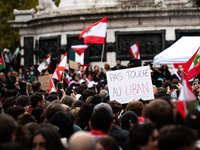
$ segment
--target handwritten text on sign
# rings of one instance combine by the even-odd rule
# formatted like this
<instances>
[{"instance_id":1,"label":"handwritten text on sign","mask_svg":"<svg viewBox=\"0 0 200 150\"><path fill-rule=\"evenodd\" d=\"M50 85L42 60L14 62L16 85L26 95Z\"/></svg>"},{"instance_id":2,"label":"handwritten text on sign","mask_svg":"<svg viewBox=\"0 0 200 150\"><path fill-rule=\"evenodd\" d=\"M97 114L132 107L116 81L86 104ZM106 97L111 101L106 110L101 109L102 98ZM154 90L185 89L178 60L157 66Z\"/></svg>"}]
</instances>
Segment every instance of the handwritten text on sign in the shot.
<instances>
[{"instance_id":1,"label":"handwritten text on sign","mask_svg":"<svg viewBox=\"0 0 200 150\"><path fill-rule=\"evenodd\" d=\"M154 99L152 84L150 72L150 70L148 66L143 66L145 67L140 67L128 69L119 70L115 71L111 71L107 72L106 73L108 84L110 99L111 100L115 100L123 104L123 103L127 103L133 100L133 99L137 100L141 98L144 100L147 100Z\"/></svg>"}]
</instances>

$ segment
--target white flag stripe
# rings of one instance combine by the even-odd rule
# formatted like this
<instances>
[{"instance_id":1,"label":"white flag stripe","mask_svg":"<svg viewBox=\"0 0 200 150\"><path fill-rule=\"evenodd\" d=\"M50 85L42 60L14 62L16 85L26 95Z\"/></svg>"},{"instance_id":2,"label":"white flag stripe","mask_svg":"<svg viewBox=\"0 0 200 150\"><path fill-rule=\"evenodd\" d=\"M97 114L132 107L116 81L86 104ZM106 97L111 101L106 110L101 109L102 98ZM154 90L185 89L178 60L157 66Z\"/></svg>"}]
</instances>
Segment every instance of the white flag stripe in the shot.
<instances>
[{"instance_id":1,"label":"white flag stripe","mask_svg":"<svg viewBox=\"0 0 200 150\"><path fill-rule=\"evenodd\" d=\"M180 92L180 94L178 100L180 101L184 101L184 100L188 101L192 101L196 99L195 94L194 96L194 92L193 94L191 90L189 90L189 88L187 86L186 80L184 78L183 82L183 86Z\"/></svg>"},{"instance_id":2,"label":"white flag stripe","mask_svg":"<svg viewBox=\"0 0 200 150\"><path fill-rule=\"evenodd\" d=\"M106 33L107 23L101 22L99 24L93 27L85 33L82 37L88 36L92 36L105 37L106 35Z\"/></svg>"},{"instance_id":3,"label":"white flag stripe","mask_svg":"<svg viewBox=\"0 0 200 150\"><path fill-rule=\"evenodd\" d=\"M75 62L80 63L82 65L84 65L84 52L80 57L76 52L75 54Z\"/></svg>"},{"instance_id":4,"label":"white flag stripe","mask_svg":"<svg viewBox=\"0 0 200 150\"><path fill-rule=\"evenodd\" d=\"M73 48L88 48L88 46L86 45L78 45L74 46L70 46Z\"/></svg>"}]
</instances>

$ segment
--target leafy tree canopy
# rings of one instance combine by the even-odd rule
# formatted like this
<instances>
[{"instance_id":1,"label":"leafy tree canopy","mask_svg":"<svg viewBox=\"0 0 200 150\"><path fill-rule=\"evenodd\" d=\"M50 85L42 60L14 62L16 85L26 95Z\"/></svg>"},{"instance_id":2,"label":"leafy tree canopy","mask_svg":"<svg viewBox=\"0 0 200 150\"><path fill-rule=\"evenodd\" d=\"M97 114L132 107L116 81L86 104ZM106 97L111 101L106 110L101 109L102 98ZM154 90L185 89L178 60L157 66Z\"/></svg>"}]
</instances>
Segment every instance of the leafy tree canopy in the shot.
<instances>
[{"instance_id":1,"label":"leafy tree canopy","mask_svg":"<svg viewBox=\"0 0 200 150\"><path fill-rule=\"evenodd\" d=\"M9 48L13 53L18 46L19 34L19 30L15 28L11 28L9 23L6 22L9 20L14 20L14 16L13 11L14 9L23 10L27 10L33 8L35 8L38 4L38 0L0 0L0 51L3 51L4 48ZM61 0L53 0L57 6L59 5L60 1Z\"/></svg>"}]
</instances>

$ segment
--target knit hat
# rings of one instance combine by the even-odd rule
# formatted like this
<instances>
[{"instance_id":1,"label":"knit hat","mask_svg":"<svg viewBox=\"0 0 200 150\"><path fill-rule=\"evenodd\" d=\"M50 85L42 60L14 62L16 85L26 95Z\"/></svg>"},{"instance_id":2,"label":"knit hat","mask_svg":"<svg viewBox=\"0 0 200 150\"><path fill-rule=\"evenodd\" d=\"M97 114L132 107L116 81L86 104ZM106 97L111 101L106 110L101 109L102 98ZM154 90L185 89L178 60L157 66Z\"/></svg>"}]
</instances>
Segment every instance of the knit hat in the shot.
<instances>
[{"instance_id":1,"label":"knit hat","mask_svg":"<svg viewBox=\"0 0 200 150\"><path fill-rule=\"evenodd\" d=\"M43 109L39 107L35 107L32 111L32 115L33 115L39 124L40 121L40 117L44 110Z\"/></svg>"}]
</instances>

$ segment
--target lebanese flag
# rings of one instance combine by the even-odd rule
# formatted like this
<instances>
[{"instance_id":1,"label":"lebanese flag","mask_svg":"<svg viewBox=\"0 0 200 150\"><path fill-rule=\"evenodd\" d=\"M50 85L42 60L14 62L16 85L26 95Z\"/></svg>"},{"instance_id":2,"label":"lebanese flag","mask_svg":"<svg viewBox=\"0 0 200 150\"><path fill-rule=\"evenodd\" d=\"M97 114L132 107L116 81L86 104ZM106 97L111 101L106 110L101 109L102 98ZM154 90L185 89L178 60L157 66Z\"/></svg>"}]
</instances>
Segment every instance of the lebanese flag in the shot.
<instances>
[{"instance_id":1,"label":"lebanese flag","mask_svg":"<svg viewBox=\"0 0 200 150\"><path fill-rule=\"evenodd\" d=\"M0 70L2 70L6 68L4 60L3 53L1 53L0 64Z\"/></svg>"},{"instance_id":2,"label":"lebanese flag","mask_svg":"<svg viewBox=\"0 0 200 150\"><path fill-rule=\"evenodd\" d=\"M200 46L193 56L189 59L184 68L184 72L186 73L189 80L198 75L199 75L200 71L200 60L199 62L200 56Z\"/></svg>"},{"instance_id":3,"label":"lebanese flag","mask_svg":"<svg viewBox=\"0 0 200 150\"><path fill-rule=\"evenodd\" d=\"M39 72L42 72L42 70L47 69L50 65L51 54L50 54L46 57L48 58L44 58L46 59L37 67L39 68L37 68Z\"/></svg>"},{"instance_id":4,"label":"lebanese flag","mask_svg":"<svg viewBox=\"0 0 200 150\"><path fill-rule=\"evenodd\" d=\"M86 66L84 65L88 66L89 64L89 49L86 49L81 55L81 57L77 52L76 54L75 50L71 47L68 53L69 59L70 60L74 61L81 64L82 66Z\"/></svg>"},{"instance_id":5,"label":"lebanese flag","mask_svg":"<svg viewBox=\"0 0 200 150\"><path fill-rule=\"evenodd\" d=\"M58 80L59 82L61 79L62 73L65 69L67 58L67 52L66 52L62 59L56 68L54 72L51 77Z\"/></svg>"},{"instance_id":6,"label":"lebanese flag","mask_svg":"<svg viewBox=\"0 0 200 150\"><path fill-rule=\"evenodd\" d=\"M80 56L87 50L88 46L86 45L75 45L70 47Z\"/></svg>"},{"instance_id":7,"label":"lebanese flag","mask_svg":"<svg viewBox=\"0 0 200 150\"><path fill-rule=\"evenodd\" d=\"M135 59L140 59L139 48L138 43L137 43L133 45L129 48L129 50L134 60Z\"/></svg>"},{"instance_id":8,"label":"lebanese flag","mask_svg":"<svg viewBox=\"0 0 200 150\"><path fill-rule=\"evenodd\" d=\"M176 108L179 113L181 114L184 119L185 120L187 113L189 113L191 111L198 109L199 105L198 106L198 101L196 100L196 96L194 94L188 81L188 80L187 76L183 73L183 86L180 92L179 98L178 99L177 108Z\"/></svg>"},{"instance_id":9,"label":"lebanese flag","mask_svg":"<svg viewBox=\"0 0 200 150\"><path fill-rule=\"evenodd\" d=\"M87 46L89 43L96 44L104 44L105 42L106 33L107 25L107 16L105 17L101 20L98 22L91 25L84 29L82 33L80 34L79 39L84 38L84 42Z\"/></svg>"},{"instance_id":10,"label":"lebanese flag","mask_svg":"<svg viewBox=\"0 0 200 150\"><path fill-rule=\"evenodd\" d=\"M174 71L174 75L175 74L179 81L181 81L181 77L178 73L178 66L181 65L182 65L183 69L186 63L175 63L173 64L172 65Z\"/></svg>"},{"instance_id":11,"label":"lebanese flag","mask_svg":"<svg viewBox=\"0 0 200 150\"><path fill-rule=\"evenodd\" d=\"M49 93L47 94L50 94L52 92L56 92L56 89L53 81L51 77L49 87Z\"/></svg>"},{"instance_id":12,"label":"lebanese flag","mask_svg":"<svg viewBox=\"0 0 200 150\"><path fill-rule=\"evenodd\" d=\"M67 72L64 80L66 81L67 85L69 85L70 81L71 80L69 74L68 76Z\"/></svg>"}]
</instances>

